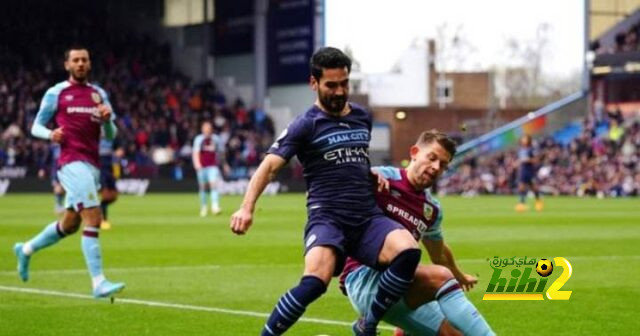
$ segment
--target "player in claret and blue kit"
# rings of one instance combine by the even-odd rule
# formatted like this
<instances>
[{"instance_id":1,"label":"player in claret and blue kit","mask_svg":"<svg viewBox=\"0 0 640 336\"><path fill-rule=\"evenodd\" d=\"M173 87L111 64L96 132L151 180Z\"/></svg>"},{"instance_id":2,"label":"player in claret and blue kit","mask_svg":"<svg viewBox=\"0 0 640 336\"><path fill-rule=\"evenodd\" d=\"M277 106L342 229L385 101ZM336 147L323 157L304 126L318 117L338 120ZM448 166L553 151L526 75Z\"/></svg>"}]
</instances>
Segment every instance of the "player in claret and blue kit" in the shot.
<instances>
[{"instance_id":1,"label":"player in claret and blue kit","mask_svg":"<svg viewBox=\"0 0 640 336\"><path fill-rule=\"evenodd\" d=\"M406 169L391 167L376 167L372 168L388 180L388 188L379 189L376 195L376 201L386 215L402 224L412 235L416 241L422 241L428 252L433 265L419 265L413 282L402 299L385 314L384 321L402 328L410 335L461 335L493 335L489 325L466 297L461 289L471 289L477 281L474 277L461 271L456 263L452 251L443 241L442 227L443 211L439 202L432 196L428 190L445 170L456 151L456 143L444 134L434 130L421 133L415 145L410 148L411 161ZM342 289L358 312L365 315L367 308L375 298L377 285L385 279L383 274L350 258L347 262L340 280Z\"/></svg>"},{"instance_id":2,"label":"player in claret and blue kit","mask_svg":"<svg viewBox=\"0 0 640 336\"><path fill-rule=\"evenodd\" d=\"M221 212L219 201L219 185L222 181L222 176L218 167L218 154L222 152L223 145L222 141L218 135L213 133L213 128L210 122L207 121L202 123L201 129L201 133L194 138L192 154L192 162L197 174L200 201L201 207L199 216L203 217L207 215L207 188L209 192L212 214L217 215Z\"/></svg>"},{"instance_id":3,"label":"player in claret and blue kit","mask_svg":"<svg viewBox=\"0 0 640 336\"><path fill-rule=\"evenodd\" d=\"M70 47L65 53L64 65L69 74L68 80L57 84L46 91L30 133L39 138L47 139L60 144L61 153L57 163L58 167L57 175L66 193L65 206L66 210L62 219L51 223L28 242L14 244L14 252L18 261L18 274L23 281L29 280L29 262L33 253L58 242L65 237L76 232L83 222L84 226L81 242L82 249L92 281L94 298L110 297L124 288L124 283L112 283L104 277L99 239L99 229L102 218L98 195L99 185L99 145L101 130L109 140L115 136L116 130L114 123L115 116L106 93L102 88L88 82L88 77L91 67L89 52L85 47ZM57 126L54 130L48 129L46 125L52 118Z\"/></svg>"}]
</instances>

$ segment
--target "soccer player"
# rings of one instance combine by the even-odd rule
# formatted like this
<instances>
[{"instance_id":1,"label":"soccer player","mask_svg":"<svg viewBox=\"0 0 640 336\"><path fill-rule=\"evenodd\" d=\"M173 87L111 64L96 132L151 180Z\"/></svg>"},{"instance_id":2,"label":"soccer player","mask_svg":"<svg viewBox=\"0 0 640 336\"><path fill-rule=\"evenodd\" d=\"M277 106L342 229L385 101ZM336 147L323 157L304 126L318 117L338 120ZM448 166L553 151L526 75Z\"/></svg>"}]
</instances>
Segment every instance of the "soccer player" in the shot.
<instances>
[{"instance_id":1,"label":"soccer player","mask_svg":"<svg viewBox=\"0 0 640 336\"><path fill-rule=\"evenodd\" d=\"M212 214L216 215L220 213L219 196L218 187L222 179L220 171L218 167L218 153L220 153L223 147L220 137L213 133L212 123L205 121L201 127L201 133L194 138L192 154L192 162L197 174L199 189L200 203L201 205L200 216L203 217L207 215L207 196L206 192L208 187Z\"/></svg>"},{"instance_id":2,"label":"soccer player","mask_svg":"<svg viewBox=\"0 0 640 336\"><path fill-rule=\"evenodd\" d=\"M388 180L388 188L378 189L375 200L386 215L402 224L416 240L421 240L428 252L433 265L419 265L413 282L401 301L395 304L383 318L386 322L400 327L412 335L459 335L458 330L467 335L489 335L493 334L487 323L464 294L462 288L469 290L478 282L476 278L461 271L456 263L451 250L444 242L441 228L443 212L439 202L433 198L428 190L445 170L456 151L456 143L445 134L433 130L423 132L410 150L411 161L406 169L391 167L378 167L372 168ZM340 279L341 288L359 313L364 314L375 296L375 290L383 275L379 271L363 265L349 257ZM449 322L456 328L452 328Z\"/></svg>"},{"instance_id":3,"label":"soccer player","mask_svg":"<svg viewBox=\"0 0 640 336\"><path fill-rule=\"evenodd\" d=\"M100 140L99 148L100 160L100 206L102 213L102 219L100 228L107 230L111 228L111 224L108 220L108 209L109 205L117 200L118 192L116 185L116 181L113 172L113 154L114 140L106 138L103 134Z\"/></svg>"},{"instance_id":4,"label":"soccer player","mask_svg":"<svg viewBox=\"0 0 640 336\"><path fill-rule=\"evenodd\" d=\"M542 211L544 206L539 194L535 176L537 171L536 166L537 161L535 156L535 152L532 146L532 138L528 135L524 135L520 140L520 147L518 151L518 162L519 164L517 176L518 181L519 203L515 206L515 211L522 212L529 210L525 203L527 192L530 189L535 194L535 209L538 211Z\"/></svg>"},{"instance_id":5,"label":"soccer player","mask_svg":"<svg viewBox=\"0 0 640 336\"><path fill-rule=\"evenodd\" d=\"M346 255L381 271L381 281L374 301L365 313L363 321L352 328L359 335L375 335L378 323L389 308L399 300L411 283L422 253L411 234L399 224L384 216L375 203L368 151L372 121L371 115L363 108L348 101L351 60L337 48L326 47L318 50L310 59L310 87L318 93L314 105L292 122L271 147L250 181L241 206L231 217L230 226L235 234L245 234L252 223L256 201L268 183L294 154L302 164L307 187L307 222L304 235L305 261L304 273L298 285L287 292L280 298L262 330L262 336L281 335L295 323L309 305L324 293L333 275L341 273Z\"/></svg>"},{"instance_id":6,"label":"soccer player","mask_svg":"<svg viewBox=\"0 0 640 336\"><path fill-rule=\"evenodd\" d=\"M69 75L68 80L59 83L48 89L44 96L30 133L42 139L48 139L61 145L61 153L58 163L57 175L66 193L65 206L66 210L61 221L52 222L33 238L25 243L19 242L14 245L14 252L17 258L19 276L24 281L29 280L29 262L33 253L56 243L65 237L76 232L83 222L84 226L81 242L82 249L92 282L94 298L110 297L124 288L125 283L113 283L107 280L103 273L101 253L98 237L102 217L98 199L99 163L99 155L98 146L102 127L107 138L114 138L116 131L112 109L105 90L87 81L91 66L89 52L85 47L74 46L66 50L64 65ZM46 125L53 118L58 127L53 130L48 129Z\"/></svg>"},{"instance_id":7,"label":"soccer player","mask_svg":"<svg viewBox=\"0 0 640 336\"><path fill-rule=\"evenodd\" d=\"M56 143L52 143L48 148L46 153L41 162L40 168L38 172L38 178L44 178L47 174L47 170L49 175L55 199L54 213L58 215L62 214L65 210L64 205L64 190L57 176L57 161L60 155L60 146Z\"/></svg>"}]
</instances>

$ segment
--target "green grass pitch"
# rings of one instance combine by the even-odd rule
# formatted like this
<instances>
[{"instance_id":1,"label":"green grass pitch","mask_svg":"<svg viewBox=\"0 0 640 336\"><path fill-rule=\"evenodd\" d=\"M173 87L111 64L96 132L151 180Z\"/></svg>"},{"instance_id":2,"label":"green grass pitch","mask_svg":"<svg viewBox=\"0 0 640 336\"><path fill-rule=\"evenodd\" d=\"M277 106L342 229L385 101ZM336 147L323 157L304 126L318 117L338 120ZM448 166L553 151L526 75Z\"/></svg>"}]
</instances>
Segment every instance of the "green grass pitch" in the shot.
<instances>
[{"instance_id":1,"label":"green grass pitch","mask_svg":"<svg viewBox=\"0 0 640 336\"><path fill-rule=\"evenodd\" d=\"M35 255L31 263L31 280L24 285L17 277L12 247L14 242L28 239L53 220L53 196L41 194L11 194L0 198L0 335L257 335L269 313L281 294L297 282L302 272L302 235L305 218L304 196L296 194L264 197L260 200L252 228L246 236L234 236L228 228L228 217L240 202L240 197L222 197L223 214L215 217L198 218L198 198L195 194L155 194L142 197L124 196L110 209L113 230L102 232L100 237L106 274L112 280L127 282L127 287L111 305L108 300L89 299L90 283L80 248L80 235L76 234ZM606 200L567 198L547 198L544 212L514 213L514 197L481 197L475 198L443 197L445 239L451 246L463 270L479 275L480 283L468 295L499 335L619 335L636 333L640 328L638 310L640 267L640 202L636 199ZM573 275L562 289L573 291L570 301L481 301L492 271L486 259L494 256L566 257L573 266ZM349 324L356 316L334 280L326 294L309 307L302 320L290 330L289 335L350 335ZM561 272L559 267L549 278L553 281ZM391 330L383 329L381 335L391 335Z\"/></svg>"}]
</instances>

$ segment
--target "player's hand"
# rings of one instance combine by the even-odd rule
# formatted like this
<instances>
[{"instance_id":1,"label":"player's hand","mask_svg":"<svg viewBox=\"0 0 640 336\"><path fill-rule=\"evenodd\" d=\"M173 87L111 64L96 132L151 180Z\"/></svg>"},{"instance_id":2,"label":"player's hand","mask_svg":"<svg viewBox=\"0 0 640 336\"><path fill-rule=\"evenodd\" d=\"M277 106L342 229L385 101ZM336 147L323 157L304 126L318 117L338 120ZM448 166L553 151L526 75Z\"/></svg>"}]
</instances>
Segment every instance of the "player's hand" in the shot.
<instances>
[{"instance_id":1,"label":"player's hand","mask_svg":"<svg viewBox=\"0 0 640 336\"><path fill-rule=\"evenodd\" d=\"M63 142L64 138L64 136L63 127L60 127L53 130L50 136L51 137L51 141L61 144Z\"/></svg>"},{"instance_id":2,"label":"player's hand","mask_svg":"<svg viewBox=\"0 0 640 336\"><path fill-rule=\"evenodd\" d=\"M43 169L39 169L38 172L38 178L43 179L46 177L46 171Z\"/></svg>"},{"instance_id":3,"label":"player's hand","mask_svg":"<svg viewBox=\"0 0 640 336\"><path fill-rule=\"evenodd\" d=\"M389 181L381 174L376 171L377 170L372 169L371 172L373 175L377 180L377 190L378 192L387 191L389 190Z\"/></svg>"},{"instance_id":4,"label":"player's hand","mask_svg":"<svg viewBox=\"0 0 640 336\"><path fill-rule=\"evenodd\" d=\"M477 283L478 282L477 278L469 274L463 273L457 280L462 288L466 291L470 291Z\"/></svg>"},{"instance_id":5,"label":"player's hand","mask_svg":"<svg viewBox=\"0 0 640 336\"><path fill-rule=\"evenodd\" d=\"M104 122L110 122L112 113L111 108L110 108L106 105L102 104L99 104L97 107L100 114L100 119Z\"/></svg>"},{"instance_id":6,"label":"player's hand","mask_svg":"<svg viewBox=\"0 0 640 336\"><path fill-rule=\"evenodd\" d=\"M249 211L243 208L238 209L231 217L230 222L230 227L233 233L238 235L242 235L246 233L252 224L252 218L253 214Z\"/></svg>"}]
</instances>

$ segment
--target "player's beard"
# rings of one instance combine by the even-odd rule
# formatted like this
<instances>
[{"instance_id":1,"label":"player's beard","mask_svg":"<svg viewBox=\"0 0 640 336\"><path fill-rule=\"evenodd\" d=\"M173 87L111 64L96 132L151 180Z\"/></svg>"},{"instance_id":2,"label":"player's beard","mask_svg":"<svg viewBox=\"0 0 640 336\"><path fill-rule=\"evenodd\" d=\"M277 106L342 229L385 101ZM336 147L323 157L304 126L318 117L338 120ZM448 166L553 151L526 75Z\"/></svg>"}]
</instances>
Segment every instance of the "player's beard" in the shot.
<instances>
[{"instance_id":1,"label":"player's beard","mask_svg":"<svg viewBox=\"0 0 640 336\"><path fill-rule=\"evenodd\" d=\"M87 69L83 69L85 70L81 72L77 70L71 71L70 70L70 74L74 81L78 82L79 83L83 83L87 81L88 75L88 71Z\"/></svg>"},{"instance_id":2,"label":"player's beard","mask_svg":"<svg viewBox=\"0 0 640 336\"><path fill-rule=\"evenodd\" d=\"M338 96L334 95L324 95L320 94L320 102L326 111L333 115L340 115L344 109L347 101L347 95L342 95Z\"/></svg>"}]
</instances>

